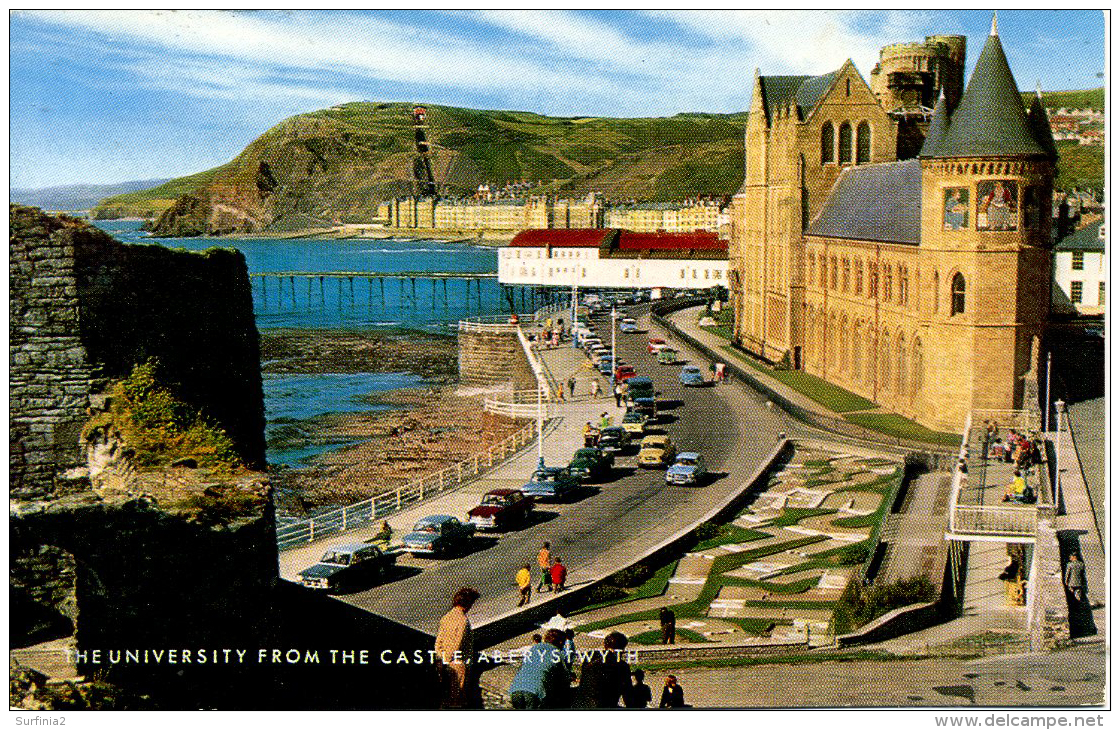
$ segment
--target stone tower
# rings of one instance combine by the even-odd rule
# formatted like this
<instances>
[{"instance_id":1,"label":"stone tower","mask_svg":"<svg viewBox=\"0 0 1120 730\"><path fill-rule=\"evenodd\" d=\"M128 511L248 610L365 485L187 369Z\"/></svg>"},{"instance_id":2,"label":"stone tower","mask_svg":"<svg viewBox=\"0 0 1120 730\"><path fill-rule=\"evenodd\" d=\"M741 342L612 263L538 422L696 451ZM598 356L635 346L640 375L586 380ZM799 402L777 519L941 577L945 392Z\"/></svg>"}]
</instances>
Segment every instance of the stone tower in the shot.
<instances>
[{"instance_id":1,"label":"stone tower","mask_svg":"<svg viewBox=\"0 0 1120 730\"><path fill-rule=\"evenodd\" d=\"M899 123L897 159L909 159L917 155L927 130L933 105L940 91L944 91L949 109L955 109L961 98L964 76L966 37L956 35L930 35L922 42L891 44L880 49L880 61L870 73L870 85L881 105Z\"/></svg>"},{"instance_id":2,"label":"stone tower","mask_svg":"<svg viewBox=\"0 0 1120 730\"><path fill-rule=\"evenodd\" d=\"M948 87L938 100L921 153L922 199L919 265L921 288L920 331L931 352L919 411L938 414L936 419L944 429L959 430L969 410L1031 408L1024 400L1023 376L1033 369L1032 341L1043 334L1049 287L1048 243L1055 156L1048 128L1028 115L1007 61L993 20L992 29L958 107L952 112Z\"/></svg>"}]
</instances>

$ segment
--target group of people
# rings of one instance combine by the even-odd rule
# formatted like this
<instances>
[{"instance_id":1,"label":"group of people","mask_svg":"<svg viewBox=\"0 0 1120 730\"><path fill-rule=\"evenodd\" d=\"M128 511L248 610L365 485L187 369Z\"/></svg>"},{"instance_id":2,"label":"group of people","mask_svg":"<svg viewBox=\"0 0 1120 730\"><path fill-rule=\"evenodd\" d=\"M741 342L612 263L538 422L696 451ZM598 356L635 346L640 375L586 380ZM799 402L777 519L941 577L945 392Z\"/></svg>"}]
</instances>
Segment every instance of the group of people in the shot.
<instances>
[{"instance_id":1,"label":"group of people","mask_svg":"<svg viewBox=\"0 0 1120 730\"><path fill-rule=\"evenodd\" d=\"M537 560L540 576L536 587L537 591L560 592L566 589L567 568L560 558L551 554L550 543L546 541L538 553ZM516 580L520 594L519 607L529 603L532 594L530 564L526 563L517 571Z\"/></svg>"},{"instance_id":2,"label":"group of people","mask_svg":"<svg viewBox=\"0 0 1120 730\"><path fill-rule=\"evenodd\" d=\"M590 421L586 422L583 429L584 447L594 447L598 446L600 439L602 430L610 427L614 424L611 416L604 412L601 415L598 421L594 423Z\"/></svg>"},{"instance_id":3,"label":"group of people","mask_svg":"<svg viewBox=\"0 0 1120 730\"><path fill-rule=\"evenodd\" d=\"M542 635L535 635L533 645L526 653L509 689L511 704L518 709L611 708L622 706L629 708L646 708L653 700L652 690L644 681L645 673L640 669L631 671L629 664L621 658L628 643L627 637L619 631L612 632L603 639L603 651L591 653L579 666L577 675L575 662L574 631L551 628ZM683 690L673 674L666 678L659 705L663 708L685 707Z\"/></svg>"},{"instance_id":4,"label":"group of people","mask_svg":"<svg viewBox=\"0 0 1120 730\"><path fill-rule=\"evenodd\" d=\"M998 434L998 428L996 424L985 421L984 452L988 458L1007 463L1015 463L1019 469L1027 469L1033 464L1039 463L1041 456L1037 438L1032 438L1013 429L1010 430L1006 440L1001 440Z\"/></svg>"}]
</instances>

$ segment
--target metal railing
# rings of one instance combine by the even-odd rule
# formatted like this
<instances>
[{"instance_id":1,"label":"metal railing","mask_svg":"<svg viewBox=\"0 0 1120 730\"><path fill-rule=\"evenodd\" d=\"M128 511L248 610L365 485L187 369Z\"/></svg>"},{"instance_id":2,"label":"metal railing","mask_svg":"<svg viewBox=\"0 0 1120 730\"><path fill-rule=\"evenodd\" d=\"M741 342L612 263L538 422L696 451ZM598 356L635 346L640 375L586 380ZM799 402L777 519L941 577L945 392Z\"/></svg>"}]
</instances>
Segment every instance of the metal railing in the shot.
<instances>
[{"instance_id":1,"label":"metal railing","mask_svg":"<svg viewBox=\"0 0 1120 730\"><path fill-rule=\"evenodd\" d=\"M537 431L537 423L529 423L513 434L479 454L416 480L389 492L308 518L277 526L277 544L280 551L363 526L396 513L407 507L456 488L503 462L533 441Z\"/></svg>"},{"instance_id":2,"label":"metal railing","mask_svg":"<svg viewBox=\"0 0 1120 730\"><path fill-rule=\"evenodd\" d=\"M467 319L459 320L458 325L459 331L472 332L513 333L519 329L519 324L509 322L509 316L496 316L478 317Z\"/></svg>"},{"instance_id":3,"label":"metal railing","mask_svg":"<svg viewBox=\"0 0 1120 730\"><path fill-rule=\"evenodd\" d=\"M950 529L952 533L971 535L1032 537L1037 533L1038 511L1037 506L954 505L950 512Z\"/></svg>"}]
</instances>

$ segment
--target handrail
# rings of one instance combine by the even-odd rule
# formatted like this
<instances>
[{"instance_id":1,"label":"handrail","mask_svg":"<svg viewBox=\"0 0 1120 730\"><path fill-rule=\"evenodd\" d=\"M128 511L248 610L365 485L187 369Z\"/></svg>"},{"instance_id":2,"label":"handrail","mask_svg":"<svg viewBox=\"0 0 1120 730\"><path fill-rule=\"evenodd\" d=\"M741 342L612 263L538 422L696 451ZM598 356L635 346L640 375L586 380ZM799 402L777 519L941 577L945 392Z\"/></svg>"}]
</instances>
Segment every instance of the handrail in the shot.
<instances>
[{"instance_id":1,"label":"handrail","mask_svg":"<svg viewBox=\"0 0 1120 730\"><path fill-rule=\"evenodd\" d=\"M276 533L278 549L283 550L330 535L344 532L386 517L414 504L457 487L508 459L534 440L537 428L536 423L529 423L497 444L491 446L484 452L411 482L394 490L302 520L277 526Z\"/></svg>"}]
</instances>

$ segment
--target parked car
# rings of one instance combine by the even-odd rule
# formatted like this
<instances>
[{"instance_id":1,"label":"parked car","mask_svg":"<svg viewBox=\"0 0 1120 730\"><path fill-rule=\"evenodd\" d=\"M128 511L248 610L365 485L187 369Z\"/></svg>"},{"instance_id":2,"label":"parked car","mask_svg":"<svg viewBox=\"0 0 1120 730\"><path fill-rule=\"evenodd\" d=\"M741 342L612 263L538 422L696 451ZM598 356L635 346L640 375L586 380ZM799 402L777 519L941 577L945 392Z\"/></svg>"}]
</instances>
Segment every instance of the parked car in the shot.
<instances>
[{"instance_id":1,"label":"parked car","mask_svg":"<svg viewBox=\"0 0 1120 730\"><path fill-rule=\"evenodd\" d=\"M647 351L652 354L668 346L666 342L663 338L656 337L648 339Z\"/></svg>"},{"instance_id":2,"label":"parked car","mask_svg":"<svg viewBox=\"0 0 1120 730\"><path fill-rule=\"evenodd\" d=\"M469 521L479 530L498 530L507 529L511 526L525 524L531 515L534 501L532 497L527 497L521 490L501 488L489 491L483 497L481 503L468 512Z\"/></svg>"},{"instance_id":3,"label":"parked car","mask_svg":"<svg viewBox=\"0 0 1120 730\"><path fill-rule=\"evenodd\" d=\"M638 458L639 467L658 468L665 467L672 463L676 453L676 449L668 435L662 434L652 434L644 437L641 443Z\"/></svg>"},{"instance_id":4,"label":"parked car","mask_svg":"<svg viewBox=\"0 0 1120 730\"><path fill-rule=\"evenodd\" d=\"M566 467L546 467L535 470L528 483L521 487L522 493L537 500L561 500L578 487L578 482L570 473Z\"/></svg>"},{"instance_id":5,"label":"parked car","mask_svg":"<svg viewBox=\"0 0 1120 730\"><path fill-rule=\"evenodd\" d=\"M680 357L677 351L669 347L665 347L658 351L656 356L658 364L665 364L674 365L678 363Z\"/></svg>"},{"instance_id":6,"label":"parked car","mask_svg":"<svg viewBox=\"0 0 1120 730\"><path fill-rule=\"evenodd\" d=\"M635 333L639 331L639 327L637 322L634 318L628 317L623 317L619 322L618 327L620 332L625 333Z\"/></svg>"},{"instance_id":7,"label":"parked car","mask_svg":"<svg viewBox=\"0 0 1120 730\"><path fill-rule=\"evenodd\" d=\"M616 382L623 382L637 375L637 373L632 365L621 364L617 367L614 373Z\"/></svg>"},{"instance_id":8,"label":"parked car","mask_svg":"<svg viewBox=\"0 0 1120 730\"><path fill-rule=\"evenodd\" d=\"M707 470L702 456L695 452L681 452L674 463L666 472L666 483L681 485L701 485L707 476Z\"/></svg>"},{"instance_id":9,"label":"parked car","mask_svg":"<svg viewBox=\"0 0 1120 730\"><path fill-rule=\"evenodd\" d=\"M354 585L383 578L395 563L396 555L392 553L385 553L379 547L363 543L334 546L325 551L317 563L299 572L300 581L305 586L313 589L330 591L339 589L342 585Z\"/></svg>"},{"instance_id":10,"label":"parked car","mask_svg":"<svg viewBox=\"0 0 1120 730\"><path fill-rule=\"evenodd\" d=\"M709 383L704 374L698 366L692 365L685 365L682 369L678 377L680 384L687 387L705 386Z\"/></svg>"},{"instance_id":11,"label":"parked car","mask_svg":"<svg viewBox=\"0 0 1120 730\"><path fill-rule=\"evenodd\" d=\"M619 453L625 450L630 446L631 440L631 435L623 426L610 426L601 430L599 444L599 448L610 454Z\"/></svg>"},{"instance_id":12,"label":"parked car","mask_svg":"<svg viewBox=\"0 0 1120 730\"><path fill-rule=\"evenodd\" d=\"M600 448L590 447L579 448L575 453L568 466L568 472L575 478L585 483L601 481L609 476L614 464L614 455ZM600 444L602 444L602 435L600 435Z\"/></svg>"},{"instance_id":13,"label":"parked car","mask_svg":"<svg viewBox=\"0 0 1120 730\"><path fill-rule=\"evenodd\" d=\"M649 418L644 414L634 409L630 409L624 415L620 426L633 436L640 436L644 434Z\"/></svg>"},{"instance_id":14,"label":"parked car","mask_svg":"<svg viewBox=\"0 0 1120 730\"><path fill-rule=\"evenodd\" d=\"M420 520L413 526L413 531L404 537L402 543L402 550L417 555L429 555L437 557L450 554L463 547L473 538L476 529L474 524L461 522L457 517L445 515L433 515Z\"/></svg>"},{"instance_id":15,"label":"parked car","mask_svg":"<svg viewBox=\"0 0 1120 730\"><path fill-rule=\"evenodd\" d=\"M651 418L657 416L656 395L652 381L648 376L637 376L627 380L627 398L636 410L646 414Z\"/></svg>"},{"instance_id":16,"label":"parked car","mask_svg":"<svg viewBox=\"0 0 1120 730\"><path fill-rule=\"evenodd\" d=\"M618 358L613 358L608 356L601 359L597 367L598 371L605 376L610 376L614 368L624 365L624 361Z\"/></svg>"}]
</instances>

